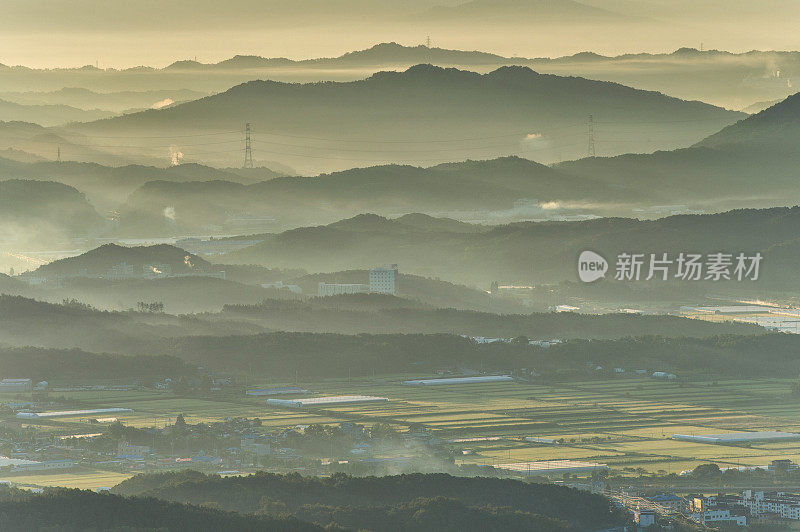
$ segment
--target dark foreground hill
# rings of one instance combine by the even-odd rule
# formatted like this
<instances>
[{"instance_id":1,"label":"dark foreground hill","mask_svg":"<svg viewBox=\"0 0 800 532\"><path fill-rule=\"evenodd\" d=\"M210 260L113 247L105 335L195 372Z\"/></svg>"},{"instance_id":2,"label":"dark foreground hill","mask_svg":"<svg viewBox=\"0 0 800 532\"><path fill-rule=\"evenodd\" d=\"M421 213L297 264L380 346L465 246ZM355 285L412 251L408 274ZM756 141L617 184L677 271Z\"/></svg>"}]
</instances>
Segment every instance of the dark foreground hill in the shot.
<instances>
[{"instance_id":1,"label":"dark foreground hill","mask_svg":"<svg viewBox=\"0 0 800 532\"><path fill-rule=\"evenodd\" d=\"M308 532L322 530L321 527L289 517L248 516L201 507L172 503L152 498L129 498L108 494L99 494L89 491L58 489L36 494L4 488L0 493L0 531L7 532L53 530L74 531L103 530L108 531L128 531L163 530L176 532L233 530L242 531L257 531Z\"/></svg>"},{"instance_id":2,"label":"dark foreground hill","mask_svg":"<svg viewBox=\"0 0 800 532\"><path fill-rule=\"evenodd\" d=\"M62 379L101 379L116 380L122 377L126 379L162 379L166 376L174 379L183 376L195 375L196 368L175 357L142 355L131 356L91 353L77 349L48 349L28 347L12 348L0 348L0 362L6 375L24 375L37 381L57 382Z\"/></svg>"},{"instance_id":3,"label":"dark foreground hill","mask_svg":"<svg viewBox=\"0 0 800 532\"><path fill-rule=\"evenodd\" d=\"M519 481L484 478L464 478L441 474L416 474L395 476L358 478L340 474L327 478L261 473L244 477L222 478L189 472L137 476L116 486L113 492L126 495L151 496L177 502L215 501L224 509L250 513L259 511L264 498L284 505L289 512L300 516L313 516L323 524L336 523L357 529L382 530L436 530L484 530L493 523L487 516L473 510L496 507L497 520L510 519L514 512L520 512L522 521L507 520L507 530L521 530L526 519L529 529L544 530L580 529L611 526L625 521L625 517L604 497L559 486L523 483ZM392 507L409 518L409 502L418 508L418 514L430 512L434 514L422 522L408 521L407 525L383 527L377 518ZM442 519L442 512L467 511L466 515L452 514L450 523ZM446 497L434 503L420 501ZM479 518L471 524L466 516Z\"/></svg>"}]
</instances>

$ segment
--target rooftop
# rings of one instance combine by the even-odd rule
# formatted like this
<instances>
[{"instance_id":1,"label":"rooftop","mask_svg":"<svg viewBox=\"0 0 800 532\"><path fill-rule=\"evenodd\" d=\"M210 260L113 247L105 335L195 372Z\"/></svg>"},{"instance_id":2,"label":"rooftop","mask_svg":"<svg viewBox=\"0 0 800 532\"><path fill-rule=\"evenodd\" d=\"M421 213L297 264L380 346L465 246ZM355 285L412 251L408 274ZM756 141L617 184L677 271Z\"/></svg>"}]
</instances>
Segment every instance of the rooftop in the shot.
<instances>
[{"instance_id":1,"label":"rooftop","mask_svg":"<svg viewBox=\"0 0 800 532\"><path fill-rule=\"evenodd\" d=\"M702 443L734 443L754 441L783 440L800 440L800 433L792 433L772 431L761 431L757 432L747 432L701 435L693 435L673 434L672 439L682 441L688 441Z\"/></svg>"}]
</instances>

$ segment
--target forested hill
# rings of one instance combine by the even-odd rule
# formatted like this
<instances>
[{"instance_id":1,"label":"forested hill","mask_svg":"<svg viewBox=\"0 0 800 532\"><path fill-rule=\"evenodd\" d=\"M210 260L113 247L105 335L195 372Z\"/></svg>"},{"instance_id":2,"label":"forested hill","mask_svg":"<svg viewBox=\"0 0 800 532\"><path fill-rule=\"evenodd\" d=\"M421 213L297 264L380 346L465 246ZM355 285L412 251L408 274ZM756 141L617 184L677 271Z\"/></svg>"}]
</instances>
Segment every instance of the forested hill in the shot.
<instances>
[{"instance_id":1,"label":"forested hill","mask_svg":"<svg viewBox=\"0 0 800 532\"><path fill-rule=\"evenodd\" d=\"M471 210L513 209L517 201L527 198L526 202L535 205L552 201L597 202L632 202L654 197L652 191L642 189L633 182L624 187L612 188L590 177L574 177L521 157L503 157L495 159L442 164L430 167L393 164L355 168L311 177L286 177L247 185L227 180L199 182L152 181L134 190L120 210L121 229L126 233L173 234L198 232L208 223L224 227L236 216L276 218L282 226L296 227L316 223L324 223L367 212L390 213L410 213L451 211L469 216ZM168 207L176 213L167 224L163 212Z\"/></svg>"},{"instance_id":2,"label":"forested hill","mask_svg":"<svg viewBox=\"0 0 800 532\"><path fill-rule=\"evenodd\" d=\"M756 149L791 156L798 152L798 143L800 139L800 93L797 93L748 118L730 126L702 141L697 145L706 147L743 149L750 151Z\"/></svg>"},{"instance_id":3,"label":"forested hill","mask_svg":"<svg viewBox=\"0 0 800 532\"><path fill-rule=\"evenodd\" d=\"M81 192L72 187L59 183L29 180L10 179L4 181L0 180L0 230L6 239L13 235L17 244L32 245L51 245L68 241L69 237L93 235L103 232L105 221Z\"/></svg>"},{"instance_id":4,"label":"forested hill","mask_svg":"<svg viewBox=\"0 0 800 532\"><path fill-rule=\"evenodd\" d=\"M395 233L391 223L373 225L372 231L354 231L345 224L305 228L262 236L264 241L230 254L224 259L229 262L300 268L313 272L323 266L328 271L359 269L386 262L386 256L408 273L424 272L427 277L439 276L447 281L486 287L495 279L505 283L526 285L546 282L577 281L576 260L581 251L590 249L599 253L612 263L619 253L670 253L674 258L677 253L751 253L761 252L764 258L758 284L772 289L796 286L800 279L796 265L800 258L800 207L787 208L745 209L706 215L678 215L652 220L640 220L629 218L607 218L570 222L525 222L496 226L490 230L472 234L432 232L414 240Z\"/></svg>"},{"instance_id":5,"label":"forested hill","mask_svg":"<svg viewBox=\"0 0 800 532\"><path fill-rule=\"evenodd\" d=\"M727 127L685 149L577 160L555 165L554 169L578 177L590 178L609 186L628 187L632 183L660 190L663 201L683 203L710 210L720 210L723 205L756 207L793 204L800 200L796 185L797 179L798 143L800 139L800 93L794 95L756 114Z\"/></svg>"},{"instance_id":6,"label":"forested hill","mask_svg":"<svg viewBox=\"0 0 800 532\"><path fill-rule=\"evenodd\" d=\"M350 367L355 375L428 371L441 367L481 367L502 372L515 367L546 367L559 371L585 368L587 350L580 344L550 364L551 352L538 350L521 340L515 343L478 344L458 334L538 339L614 339L644 335L702 338L727 334L752 335L764 332L755 325L736 323L714 323L668 316L646 316L626 314L584 315L565 313L546 313L527 315L508 315L408 307L354 310L307 306L293 301L274 301L264 305L235 307L224 313L187 316L142 312L100 312L75 303L52 305L18 297L0 296L0 342L8 346L0 355L7 364L49 380L58 377L56 370L61 364L88 368L96 357L85 352L124 355L170 355L161 359L152 359L152 371L179 375L199 366L235 374L251 371L276 377L296 376L297 372L304 377L346 376ZM142 362L135 358L108 359L91 370L98 378ZM302 330L338 330L352 333L266 332L275 328ZM771 373L774 367L766 364L759 369ZM373 330L390 334L354 334ZM639 353L642 362L652 355ZM311 328L306 322L319 322ZM73 347L82 351L64 351ZM137 371L144 377L148 371Z\"/></svg>"},{"instance_id":7,"label":"forested hill","mask_svg":"<svg viewBox=\"0 0 800 532\"><path fill-rule=\"evenodd\" d=\"M175 274L196 273L215 271L220 270L203 259L174 246L164 244L160 245L129 247L112 244L106 244L77 256L58 260L42 266L35 270L31 275L62 275L67 276L80 274L91 275L98 275L107 274L110 269L123 263L133 267L135 275L141 275L148 267L156 267L169 268L169 273ZM147 272L152 274L152 268Z\"/></svg>"},{"instance_id":8,"label":"forested hill","mask_svg":"<svg viewBox=\"0 0 800 532\"><path fill-rule=\"evenodd\" d=\"M327 516L327 524L333 521L351 527L372 529L375 508L401 507L416 500L443 497L459 503L437 504L440 509L495 508L501 514L520 512L530 517L536 516L541 520L531 529L542 530L579 529L608 527L624 522L623 515L604 497L560 486L524 483L520 481L477 477L473 478L454 477L446 474L415 474L395 476L357 478L338 473L328 478L300 476L296 474L284 475L260 472L250 476L222 478L189 471L137 476L116 486L113 492L125 495L150 496L177 502L197 504L201 501L215 501L224 509L248 513L258 511L264 499L284 505L288 511L303 519L304 515ZM476 526L454 515L454 523L466 530L477 530ZM349 522L336 521L341 511L348 507L359 510L345 512ZM459 530L454 525L440 525L428 530ZM411 530L421 529L415 525Z\"/></svg>"},{"instance_id":9,"label":"forested hill","mask_svg":"<svg viewBox=\"0 0 800 532\"><path fill-rule=\"evenodd\" d=\"M152 498L134 498L79 490L53 489L40 494L0 487L0 531L7 532L56 530L61 531L145 531L166 530L174 532L234 530L244 532L269 530L279 532L305 532L322 531L322 527L288 517L248 516L207 508L173 503Z\"/></svg>"},{"instance_id":10,"label":"forested hill","mask_svg":"<svg viewBox=\"0 0 800 532\"><path fill-rule=\"evenodd\" d=\"M359 81L300 84L257 80L237 85L222 93L162 109L146 111L68 127L71 134L133 136L157 129L165 135L181 135L240 130L243 123L253 123L256 146L269 158L278 158L305 173L362 166L369 162L394 161L414 164L494 157L513 154L549 161L586 154L585 142L576 143L577 127L584 131L588 115L605 123L607 132L625 138L608 149L614 153L639 152L688 146L746 116L701 102L681 100L656 92L638 90L616 83L539 73L527 67L507 66L485 74L421 63L401 72L381 71ZM136 157L135 151L119 149L120 154Z\"/></svg>"}]
</instances>

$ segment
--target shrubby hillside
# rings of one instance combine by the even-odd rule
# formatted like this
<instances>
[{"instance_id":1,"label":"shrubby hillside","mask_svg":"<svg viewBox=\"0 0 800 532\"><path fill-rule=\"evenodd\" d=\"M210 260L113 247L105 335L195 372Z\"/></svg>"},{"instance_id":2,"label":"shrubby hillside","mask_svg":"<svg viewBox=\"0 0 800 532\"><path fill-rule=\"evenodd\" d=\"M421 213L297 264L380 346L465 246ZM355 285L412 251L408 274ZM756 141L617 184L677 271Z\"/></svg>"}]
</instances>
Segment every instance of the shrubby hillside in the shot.
<instances>
[{"instance_id":1,"label":"shrubby hillside","mask_svg":"<svg viewBox=\"0 0 800 532\"><path fill-rule=\"evenodd\" d=\"M395 476L358 478L340 474L328 478L302 477L297 474L283 475L260 472L250 476L223 478L188 472L137 476L116 486L113 492L126 495L149 496L182 503L196 503L201 499L218 502L222 508L246 513L257 512L266 503L284 505L287 512L312 518L325 524L336 523L355 528L421 530L464 530L506 529L511 530L565 530L618 524L624 521L623 515L604 497L559 486L526 483L514 480L454 477L446 474L416 474ZM408 529L401 525L407 520L412 524ZM396 525L384 528L382 521Z\"/></svg>"}]
</instances>

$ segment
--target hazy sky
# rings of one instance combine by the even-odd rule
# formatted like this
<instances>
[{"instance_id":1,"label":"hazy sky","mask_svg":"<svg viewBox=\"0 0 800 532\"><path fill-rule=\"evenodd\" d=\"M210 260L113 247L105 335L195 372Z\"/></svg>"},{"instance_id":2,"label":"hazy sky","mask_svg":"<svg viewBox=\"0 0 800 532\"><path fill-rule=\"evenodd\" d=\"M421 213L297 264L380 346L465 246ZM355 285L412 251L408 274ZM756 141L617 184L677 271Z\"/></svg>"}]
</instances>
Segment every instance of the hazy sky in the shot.
<instances>
[{"instance_id":1,"label":"hazy sky","mask_svg":"<svg viewBox=\"0 0 800 532\"><path fill-rule=\"evenodd\" d=\"M331 56L392 40L410 45L422 43L429 34L437 47L493 51L504 55L555 56L590 50L605 54L670 51L685 46L725 49L733 51L756 49L800 49L800 38L793 27L800 15L800 1L794 0L599 0L475 0L467 6L456 6L460 0L295 0L291 2L268 0L189 1L121 0L0 0L0 63L38 67L77 66L99 62L100 67L163 66L179 59L194 58L211 63L238 54L301 58ZM445 10L428 11L435 5L445 5Z\"/></svg>"}]
</instances>

